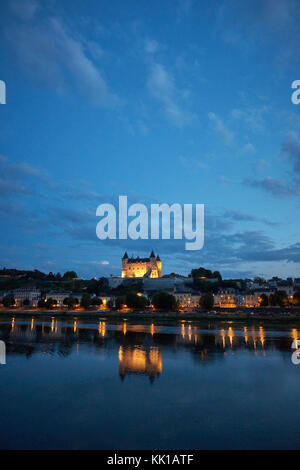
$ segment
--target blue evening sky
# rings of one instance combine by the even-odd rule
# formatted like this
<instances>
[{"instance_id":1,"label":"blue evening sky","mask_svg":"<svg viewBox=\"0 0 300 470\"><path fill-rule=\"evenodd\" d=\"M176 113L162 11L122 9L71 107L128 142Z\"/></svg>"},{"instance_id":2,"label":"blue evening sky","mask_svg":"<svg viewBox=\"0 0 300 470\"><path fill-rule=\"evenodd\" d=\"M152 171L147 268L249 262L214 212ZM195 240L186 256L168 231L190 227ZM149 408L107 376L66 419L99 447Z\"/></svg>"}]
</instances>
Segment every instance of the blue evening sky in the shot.
<instances>
[{"instance_id":1,"label":"blue evening sky","mask_svg":"<svg viewBox=\"0 0 300 470\"><path fill-rule=\"evenodd\" d=\"M6 82L8 103L0 106L0 266L58 272L75 269L80 277L120 274L121 257L125 252L148 256L152 248L161 256L164 274L172 271L188 274L193 267L203 266L220 270L224 277L283 276L300 276L299 206L300 158L300 106L291 103L291 82L299 78L300 9L297 0L214 0L207 2L198 0L49 0L2 0L0 4L0 79ZM183 241L137 241L127 240L101 241L96 238L96 209L99 203L117 201L118 195L127 195L130 203L205 203L205 243L202 251L185 251Z\"/></svg>"}]
</instances>

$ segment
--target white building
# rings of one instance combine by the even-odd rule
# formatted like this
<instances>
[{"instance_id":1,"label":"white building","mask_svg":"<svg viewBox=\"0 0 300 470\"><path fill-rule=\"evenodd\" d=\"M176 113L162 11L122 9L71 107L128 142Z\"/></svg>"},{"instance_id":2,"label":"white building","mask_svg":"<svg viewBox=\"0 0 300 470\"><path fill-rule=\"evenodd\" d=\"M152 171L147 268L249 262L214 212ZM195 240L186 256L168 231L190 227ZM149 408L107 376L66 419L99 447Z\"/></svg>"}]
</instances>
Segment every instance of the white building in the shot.
<instances>
[{"instance_id":1,"label":"white building","mask_svg":"<svg viewBox=\"0 0 300 470\"><path fill-rule=\"evenodd\" d=\"M28 300L30 306L37 306L37 304L41 297L41 291L35 288L17 288L19 289L14 289L9 292L8 295L11 295L15 300L15 305L19 306L23 306L24 300Z\"/></svg>"},{"instance_id":2,"label":"white building","mask_svg":"<svg viewBox=\"0 0 300 470\"><path fill-rule=\"evenodd\" d=\"M60 292L55 291L51 291L49 292L48 292L46 297L45 300L46 300L49 298L51 298L57 302L57 306L64 306L64 304L63 302L65 298L72 297L76 298L80 303L82 296L85 294L81 293L75 293L68 291Z\"/></svg>"},{"instance_id":3,"label":"white building","mask_svg":"<svg viewBox=\"0 0 300 470\"><path fill-rule=\"evenodd\" d=\"M124 279L120 276L110 276L110 277L106 279L108 279L108 283L110 288L115 288L122 284L122 283Z\"/></svg>"},{"instance_id":4,"label":"white building","mask_svg":"<svg viewBox=\"0 0 300 470\"><path fill-rule=\"evenodd\" d=\"M193 294L189 292L175 292L173 295L179 303L179 306L183 308L188 307L194 308L199 307L199 303L201 295L199 294Z\"/></svg>"}]
</instances>

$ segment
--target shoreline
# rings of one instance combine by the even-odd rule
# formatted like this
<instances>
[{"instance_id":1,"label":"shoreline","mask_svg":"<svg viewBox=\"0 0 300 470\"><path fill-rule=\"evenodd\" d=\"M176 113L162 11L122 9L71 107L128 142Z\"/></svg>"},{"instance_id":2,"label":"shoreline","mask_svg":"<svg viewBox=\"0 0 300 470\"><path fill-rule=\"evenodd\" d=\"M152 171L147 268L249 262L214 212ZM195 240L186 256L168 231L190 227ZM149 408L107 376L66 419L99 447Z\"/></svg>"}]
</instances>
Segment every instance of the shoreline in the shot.
<instances>
[{"instance_id":1,"label":"shoreline","mask_svg":"<svg viewBox=\"0 0 300 470\"><path fill-rule=\"evenodd\" d=\"M89 319L93 320L105 317L106 320L114 320L118 321L125 320L139 320L152 322L155 320L178 321L184 320L193 321L209 320L238 321L279 321L281 322L300 321L300 308L273 309L269 308L265 309L261 308L255 309L247 308L243 311L239 308L235 309L216 309L214 314L206 311L164 312L142 312L98 311L94 310L86 311L82 310L78 311L74 310L28 310L24 309L12 310L0 309L0 321L2 316L15 317L26 316L24 317L45 318L54 317L64 319L75 318Z\"/></svg>"}]
</instances>

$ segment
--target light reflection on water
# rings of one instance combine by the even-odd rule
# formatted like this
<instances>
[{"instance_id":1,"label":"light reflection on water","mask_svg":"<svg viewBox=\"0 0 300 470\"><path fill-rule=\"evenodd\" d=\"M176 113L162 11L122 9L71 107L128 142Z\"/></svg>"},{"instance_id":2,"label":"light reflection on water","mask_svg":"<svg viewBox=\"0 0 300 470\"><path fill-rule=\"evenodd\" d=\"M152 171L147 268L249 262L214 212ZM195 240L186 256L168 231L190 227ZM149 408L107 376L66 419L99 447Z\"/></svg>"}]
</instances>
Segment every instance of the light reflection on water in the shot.
<instances>
[{"instance_id":1,"label":"light reflection on water","mask_svg":"<svg viewBox=\"0 0 300 470\"><path fill-rule=\"evenodd\" d=\"M300 377L300 368L291 363L291 342L299 338L299 325L272 326L261 324L246 324L230 322L201 322L183 321L166 324L136 324L126 320L112 323L102 316L95 321L82 320L78 317L66 321L55 317L45 321L34 317L30 319L10 318L0 320L0 339L6 342L7 365L0 368L0 379L3 391L0 403L0 415L7 431L0 441L0 448L232 448L300 448L297 431L300 412L297 406ZM22 432L25 422L27 431Z\"/></svg>"},{"instance_id":2,"label":"light reflection on water","mask_svg":"<svg viewBox=\"0 0 300 470\"><path fill-rule=\"evenodd\" d=\"M284 351L290 350L292 340L297 340L299 336L298 329L293 327L288 331L265 331L264 326L260 325L256 326L240 325L232 326L232 322L221 322L221 326L210 325L200 326L183 320L176 325L134 324L130 323L126 320L111 324L104 319L99 319L98 323L79 321L77 317L70 321L60 320L52 317L50 321L43 321L33 318L29 321L12 319L0 322L0 338L7 342L7 355L21 353L18 347L22 343L22 353L28 357L42 349L44 355L48 350L52 353L65 347L64 355L71 354L74 345L78 354L80 341L84 344L89 343L105 348L105 342L100 342L104 340L117 342L121 345L117 348L119 360L119 374L122 379L129 373L148 375L152 380L161 374L163 358L159 345L159 341L168 336L173 346L190 348L192 353L199 354L202 361L207 361L216 353L226 355L228 351L246 350L256 356L258 352L264 355L275 350ZM132 338L139 344L130 344ZM27 351L26 344L30 347ZM127 342L123 343L126 338Z\"/></svg>"}]
</instances>

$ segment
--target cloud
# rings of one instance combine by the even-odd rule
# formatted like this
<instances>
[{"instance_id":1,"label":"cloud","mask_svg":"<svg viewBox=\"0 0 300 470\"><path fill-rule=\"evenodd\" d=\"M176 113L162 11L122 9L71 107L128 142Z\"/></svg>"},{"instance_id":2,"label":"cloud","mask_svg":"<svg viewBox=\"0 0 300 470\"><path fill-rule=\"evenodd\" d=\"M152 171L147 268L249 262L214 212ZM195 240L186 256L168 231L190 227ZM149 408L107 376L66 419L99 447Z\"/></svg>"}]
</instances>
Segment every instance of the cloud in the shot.
<instances>
[{"instance_id":1,"label":"cloud","mask_svg":"<svg viewBox=\"0 0 300 470\"><path fill-rule=\"evenodd\" d=\"M300 263L300 243L296 243L283 248L277 249L268 249L264 250L249 248L241 253L241 258L250 261L263 261L265 262L270 261L274 262L279 261L284 261L296 263Z\"/></svg>"},{"instance_id":2,"label":"cloud","mask_svg":"<svg viewBox=\"0 0 300 470\"><path fill-rule=\"evenodd\" d=\"M257 222L262 223L268 226L273 226L277 225L277 223L269 221L268 219L255 216L251 214L246 213L235 210L227 210L229 211L225 211L224 216L229 218L234 221L241 222Z\"/></svg>"},{"instance_id":3,"label":"cloud","mask_svg":"<svg viewBox=\"0 0 300 470\"><path fill-rule=\"evenodd\" d=\"M294 132L290 132L285 140L282 145L282 153L286 156L288 160L292 165L293 171L300 174L300 139L299 135Z\"/></svg>"},{"instance_id":4,"label":"cloud","mask_svg":"<svg viewBox=\"0 0 300 470\"><path fill-rule=\"evenodd\" d=\"M256 150L255 149L254 145L252 143L248 142L241 148L239 153L242 155L255 153Z\"/></svg>"},{"instance_id":5,"label":"cloud","mask_svg":"<svg viewBox=\"0 0 300 470\"><path fill-rule=\"evenodd\" d=\"M178 23L180 22L189 15L192 5L193 1L191 0L177 0L176 5L176 20Z\"/></svg>"},{"instance_id":6,"label":"cloud","mask_svg":"<svg viewBox=\"0 0 300 470\"><path fill-rule=\"evenodd\" d=\"M288 180L285 180L269 176L260 180L256 179L245 179L243 182L249 186L262 189L276 197L282 198L295 197L300 195L300 140L299 135L294 132L290 132L282 144L281 149L281 157L288 163L291 168L287 172L288 176ZM260 165L260 171L268 164L263 160L257 163Z\"/></svg>"},{"instance_id":7,"label":"cloud","mask_svg":"<svg viewBox=\"0 0 300 470\"><path fill-rule=\"evenodd\" d=\"M73 34L66 26L62 20L56 17L49 17L32 23L23 23L6 28L6 34L19 60L27 72L35 79L61 93L71 88L79 91L92 105L107 107L119 105L121 101L110 89L92 58L87 56L87 49L91 50L91 44L86 48L87 41Z\"/></svg>"},{"instance_id":8,"label":"cloud","mask_svg":"<svg viewBox=\"0 0 300 470\"><path fill-rule=\"evenodd\" d=\"M222 174L219 178L218 176L218 181L222 184L229 185L234 184L234 181L230 178L227 177L223 175Z\"/></svg>"},{"instance_id":9,"label":"cloud","mask_svg":"<svg viewBox=\"0 0 300 470\"><path fill-rule=\"evenodd\" d=\"M187 124L191 121L191 116L180 104L181 99L185 97L186 91L177 89L174 78L166 69L162 64L153 62L151 66L147 84L150 92L161 104L166 115L171 122L177 126L181 127Z\"/></svg>"},{"instance_id":10,"label":"cloud","mask_svg":"<svg viewBox=\"0 0 300 470\"><path fill-rule=\"evenodd\" d=\"M37 168L31 166L24 162L11 162L5 157L0 155L0 196L11 197L18 195L32 195L34 192L34 188L33 183L47 182L47 173Z\"/></svg>"},{"instance_id":11,"label":"cloud","mask_svg":"<svg viewBox=\"0 0 300 470\"><path fill-rule=\"evenodd\" d=\"M8 181L0 177L0 197L8 197L20 195L31 195L33 194L33 190L31 188L21 184L16 184L16 182L11 180Z\"/></svg>"},{"instance_id":12,"label":"cloud","mask_svg":"<svg viewBox=\"0 0 300 470\"><path fill-rule=\"evenodd\" d=\"M300 21L299 5L297 0L245 0L241 2L238 0L227 0L222 2L217 15L217 28L223 40L227 43L243 48L244 54L252 45L259 46L263 41L276 47L276 53L273 58L281 65L285 65L299 57L299 44L300 34L298 26Z\"/></svg>"},{"instance_id":13,"label":"cloud","mask_svg":"<svg viewBox=\"0 0 300 470\"><path fill-rule=\"evenodd\" d=\"M197 168L204 169L208 168L208 165L205 163L201 161L194 158L191 158L180 155L178 158L179 161L183 168L189 169L193 171Z\"/></svg>"},{"instance_id":14,"label":"cloud","mask_svg":"<svg viewBox=\"0 0 300 470\"><path fill-rule=\"evenodd\" d=\"M251 187L258 188L262 189L270 193L274 196L280 198L284 198L291 197L295 196L299 194L299 187L295 186L294 182L290 181L291 182L284 181L280 179L269 176L261 180L249 179L244 179L244 183Z\"/></svg>"},{"instance_id":15,"label":"cloud","mask_svg":"<svg viewBox=\"0 0 300 470\"><path fill-rule=\"evenodd\" d=\"M35 205L33 213L31 202L26 207L26 198L22 199L22 207L17 207L14 202L0 204L0 216L6 221L12 222L14 230L21 236L23 245L24 233L30 241L31 263L36 263L36 267L41 269L45 254L35 246L42 240L51 239L52 250L47 252L48 260L56 245L61 248L53 255L60 261L55 266L71 265L80 252L83 260L77 262L82 264L83 269L95 276L94 256L97 249L98 265L100 269L107 269L107 273L116 271L115 263L107 265L103 262L115 257L119 267L119 253L124 250L148 254L149 246L162 255L165 270L177 270L186 272L190 269L205 262L205 266L221 270L226 267L227 272L248 269L248 263L266 260L272 262L284 261L298 263L300 250L298 244L278 248L272 239L260 230L236 231L235 224L240 222L239 226L261 223L267 226L275 225L268 220L254 215L233 210L223 211L220 215L205 211L205 242L203 250L191 253L184 250L184 240L112 240L100 241L96 236L96 225L98 221L95 211L99 195L91 191L86 194L87 198L80 201L85 194L84 188L75 198L70 197L72 192L77 193L77 185L65 183L52 188L50 184L43 187L49 191L41 206ZM15 173L17 180L7 179L16 187L32 188L32 181L43 182L40 177L44 172L28 165L12 163L0 156L0 165L8 167L6 175L12 177ZM148 204L155 201L151 198L146 199L145 196L134 195L131 202L142 202ZM102 194L100 202L108 201L116 204L117 200L111 195L106 197ZM8 260L12 266L13 253ZM3 259L7 260L7 254L4 250ZM90 263L90 269L83 267ZM37 192L39 199L42 191ZM87 200L91 204L87 208ZM5 216L10 212L10 217ZM23 256L23 262L27 258Z\"/></svg>"},{"instance_id":16,"label":"cloud","mask_svg":"<svg viewBox=\"0 0 300 470\"><path fill-rule=\"evenodd\" d=\"M231 145L232 144L234 139L234 135L226 126L222 119L212 112L208 112L208 117L213 126L213 128L215 132L223 142L223 143L227 145Z\"/></svg>"},{"instance_id":17,"label":"cloud","mask_svg":"<svg viewBox=\"0 0 300 470\"><path fill-rule=\"evenodd\" d=\"M85 200L98 202L100 204L103 200L104 196L97 192L82 189L75 186L71 186L68 190L64 192L63 197L64 197L71 200L78 200L80 201ZM107 198L105 201L107 202Z\"/></svg>"},{"instance_id":18,"label":"cloud","mask_svg":"<svg viewBox=\"0 0 300 470\"><path fill-rule=\"evenodd\" d=\"M150 39L146 39L145 42L145 51L150 54L154 54L158 49L159 48L159 44L156 40Z\"/></svg>"},{"instance_id":19,"label":"cloud","mask_svg":"<svg viewBox=\"0 0 300 470\"><path fill-rule=\"evenodd\" d=\"M33 19L37 12L39 7L37 1L33 0L12 0L10 3L10 7L14 14L20 18L21 19L27 21Z\"/></svg>"},{"instance_id":20,"label":"cloud","mask_svg":"<svg viewBox=\"0 0 300 470\"><path fill-rule=\"evenodd\" d=\"M244 109L240 109L236 108L231 111L231 117L238 121L242 121L246 126L247 130L251 130L254 132L258 132L262 133L265 129L265 120L264 115L268 113L271 107L265 105L258 107L245 107Z\"/></svg>"}]
</instances>

